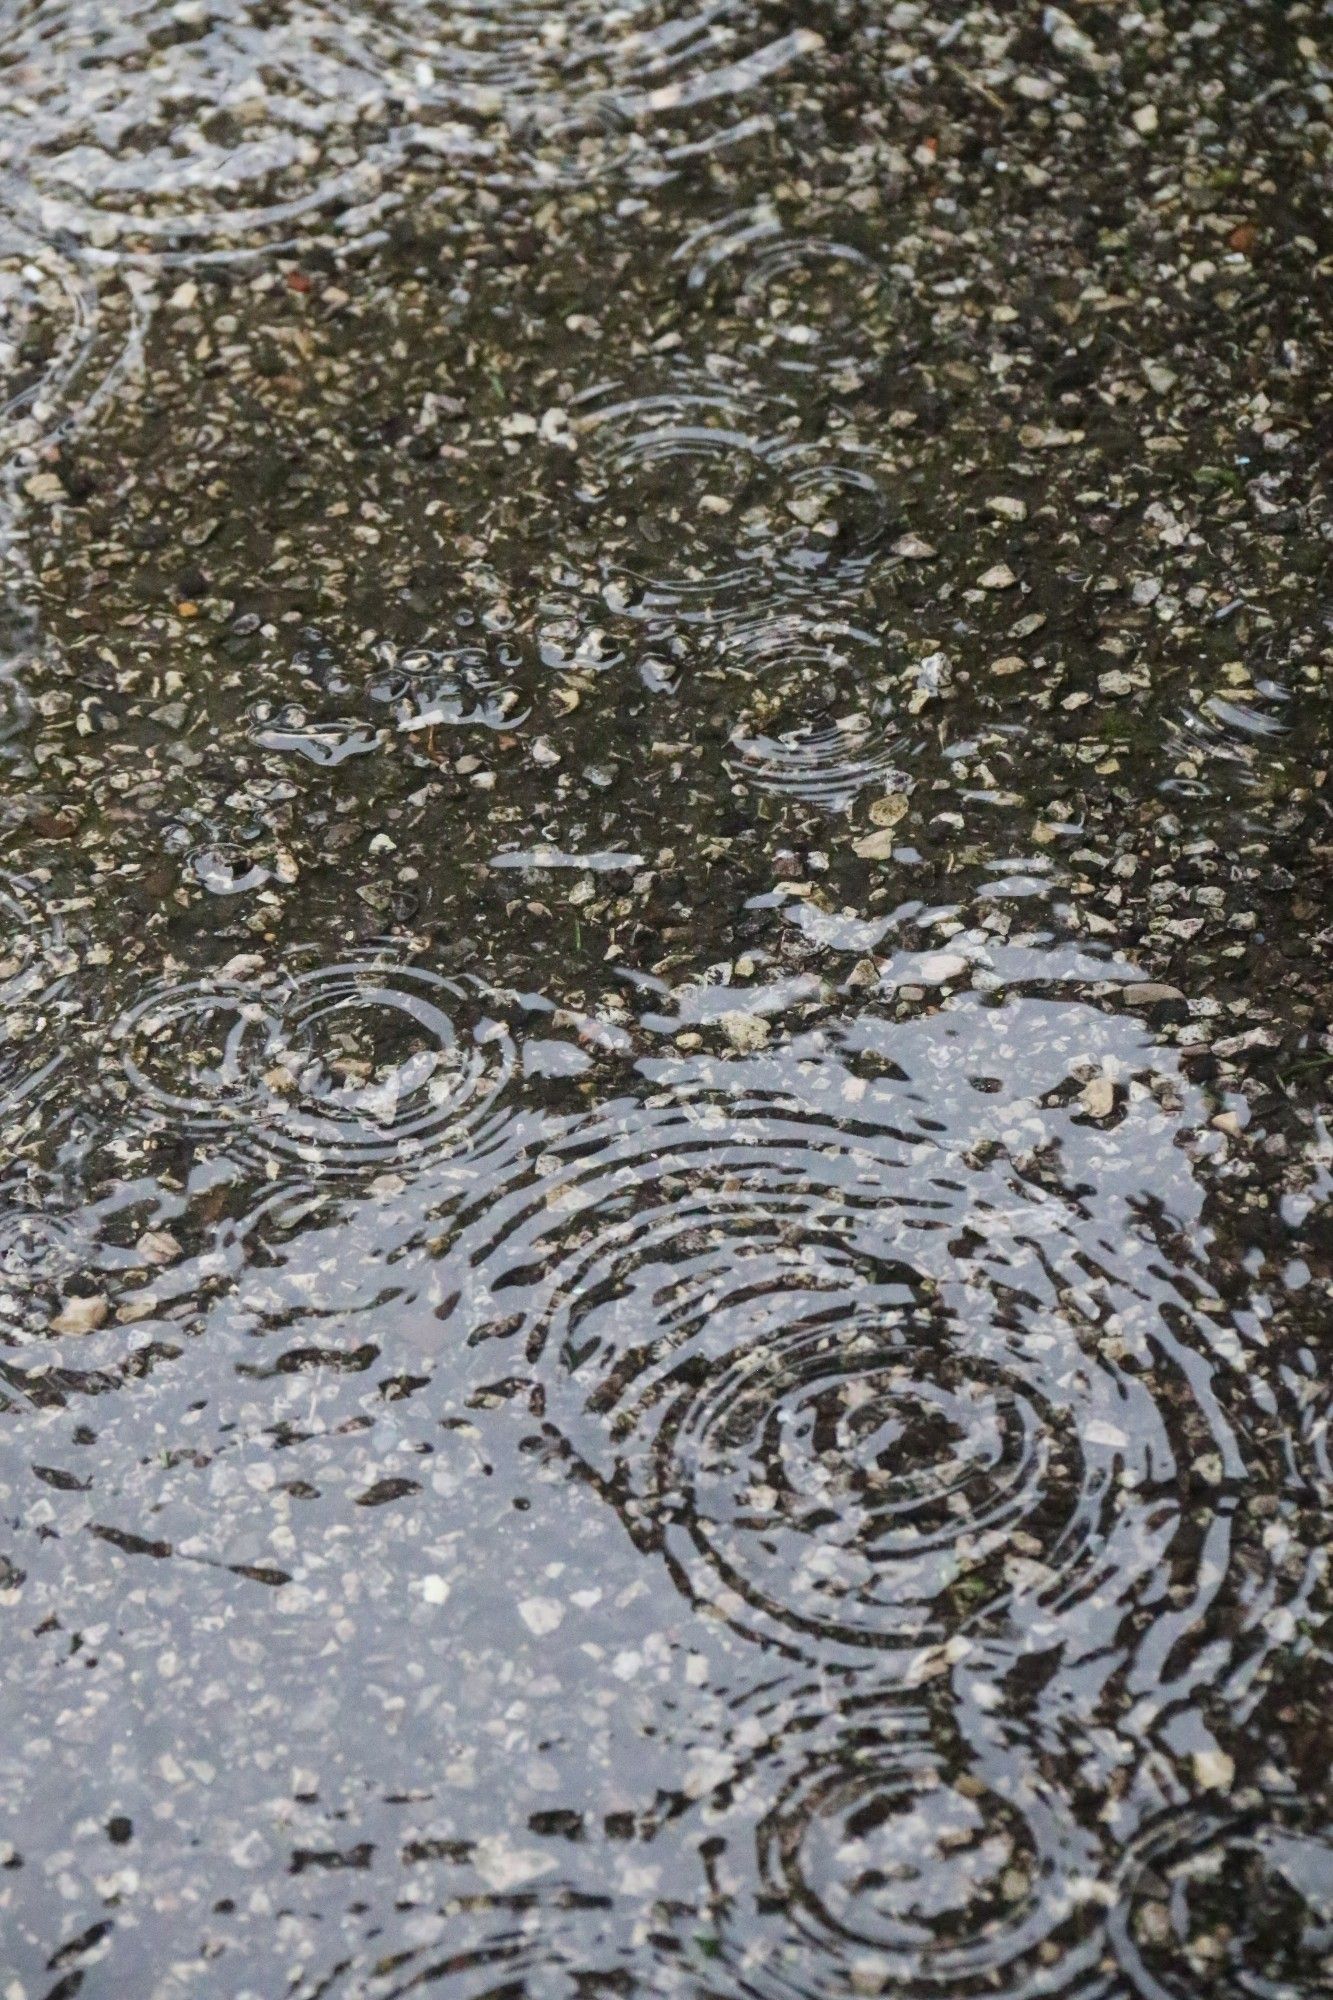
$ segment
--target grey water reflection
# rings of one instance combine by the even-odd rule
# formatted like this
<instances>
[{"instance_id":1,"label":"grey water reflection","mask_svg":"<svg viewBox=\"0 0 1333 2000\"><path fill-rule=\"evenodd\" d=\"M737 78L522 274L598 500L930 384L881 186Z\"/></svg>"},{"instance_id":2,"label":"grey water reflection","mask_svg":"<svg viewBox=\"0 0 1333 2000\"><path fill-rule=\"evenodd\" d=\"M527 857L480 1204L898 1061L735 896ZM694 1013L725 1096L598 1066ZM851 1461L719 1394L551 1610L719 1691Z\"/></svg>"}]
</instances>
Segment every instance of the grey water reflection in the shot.
<instances>
[{"instance_id":1,"label":"grey water reflection","mask_svg":"<svg viewBox=\"0 0 1333 2000\"><path fill-rule=\"evenodd\" d=\"M1201 1166L1211 1152L1203 1099L1139 1020L1076 995L957 1000L902 1023L862 1011L743 1055L621 1054L585 1108L513 1107L467 1128L457 1071L433 1100L445 991L347 967L316 989L332 1007L404 1006L430 1054L338 1084L324 1055L235 1133L261 1205L188 1261L189 1190L120 1263L151 1267L133 1310L5 1369L9 1398L29 1407L5 1477L25 1602L60 1604L37 1644L68 1660L57 1734L41 1673L10 1679L16 1726L52 1744L17 1798L29 1842L58 1841L68 1788L81 1800L69 1865L119 1883L111 1926L77 1961L131 1991L169 1951L213 1953L236 1990L359 1991L579 1990L584 1975L643 1979L642 1991L1108 1992L1116 1855L1148 1879L1157 1816L1222 1752L1215 1737L1286 1628L1306 1614L1322 1551L1276 1540L1251 1512L1272 1404L1258 1298L1223 1302L1211 1289ZM241 1079L277 1057L274 1017L221 986L177 998L208 1013L186 1043L194 1073L152 1093L153 1117L199 1118L226 1143ZM59 1910L26 1884L20 1920L36 1940ZM1113 1828L1076 1810L1129 1777ZM21 1233L8 1270L65 1257ZM85 1650L117 1690L108 1703L77 1673ZM159 995L132 1026L149 1040L172 1013ZM132 1853L95 1856L120 1823L134 1827ZM451 1150L429 1144L441 1107L453 1106ZM223 1008L215 1060L203 1022Z\"/></svg>"},{"instance_id":2,"label":"grey water reflection","mask_svg":"<svg viewBox=\"0 0 1333 2000\"><path fill-rule=\"evenodd\" d=\"M1328 630L1326 215L1327 60L1313 9L1138 9L580 0L0 0L0 1606L0 2000L853 2000L1311 2000L1333 1992L1329 1593Z\"/></svg>"}]
</instances>

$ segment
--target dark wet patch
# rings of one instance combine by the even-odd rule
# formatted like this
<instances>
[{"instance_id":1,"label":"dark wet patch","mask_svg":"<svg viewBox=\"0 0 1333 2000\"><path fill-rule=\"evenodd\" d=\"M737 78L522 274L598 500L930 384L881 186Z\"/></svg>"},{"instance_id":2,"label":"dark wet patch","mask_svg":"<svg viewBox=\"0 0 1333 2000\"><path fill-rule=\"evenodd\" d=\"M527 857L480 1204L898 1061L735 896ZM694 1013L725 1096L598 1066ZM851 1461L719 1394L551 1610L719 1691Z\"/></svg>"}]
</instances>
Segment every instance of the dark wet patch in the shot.
<instances>
[{"instance_id":1,"label":"dark wet patch","mask_svg":"<svg viewBox=\"0 0 1333 2000\"><path fill-rule=\"evenodd\" d=\"M644 1995L646 2000L1316 1995L1333 1979L1328 1797L1329 1141L1329 58L1315 7L1096 9L750 4L61 0L0 18L0 828L0 1417L0 1597L9 1616L0 1801L0 1990L6 2000Z\"/></svg>"}]
</instances>

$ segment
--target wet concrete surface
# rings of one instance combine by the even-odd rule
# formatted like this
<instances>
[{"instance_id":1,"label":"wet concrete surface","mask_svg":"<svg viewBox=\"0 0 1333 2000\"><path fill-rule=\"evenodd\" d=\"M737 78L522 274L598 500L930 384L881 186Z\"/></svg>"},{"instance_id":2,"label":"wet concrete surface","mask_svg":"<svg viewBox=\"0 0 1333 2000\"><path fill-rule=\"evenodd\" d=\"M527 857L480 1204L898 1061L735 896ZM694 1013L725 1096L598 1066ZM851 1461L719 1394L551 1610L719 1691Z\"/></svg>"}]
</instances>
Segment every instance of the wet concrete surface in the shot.
<instances>
[{"instance_id":1,"label":"wet concrete surface","mask_svg":"<svg viewBox=\"0 0 1333 2000\"><path fill-rule=\"evenodd\" d=\"M0 6L0 825L0 1174L0 1993L4 2000L500 2000L504 1997L1307 2000L1333 1991L1329 1589L1330 815L1330 16L1316 5L998 7L349 0L12 0Z\"/></svg>"}]
</instances>

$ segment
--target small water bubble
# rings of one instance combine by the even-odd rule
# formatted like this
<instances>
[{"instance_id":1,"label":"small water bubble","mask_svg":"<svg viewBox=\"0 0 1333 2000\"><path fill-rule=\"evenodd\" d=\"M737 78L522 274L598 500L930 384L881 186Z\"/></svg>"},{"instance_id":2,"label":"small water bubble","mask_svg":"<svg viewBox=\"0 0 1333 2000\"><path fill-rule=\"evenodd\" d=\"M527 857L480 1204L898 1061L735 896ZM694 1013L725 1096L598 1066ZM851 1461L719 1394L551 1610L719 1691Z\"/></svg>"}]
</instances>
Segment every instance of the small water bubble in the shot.
<instances>
[{"instance_id":1,"label":"small water bubble","mask_svg":"<svg viewBox=\"0 0 1333 2000\"><path fill-rule=\"evenodd\" d=\"M216 845L195 850L190 856L189 866L196 879L209 894L220 897L229 897L249 894L263 887L272 880L272 871L240 847Z\"/></svg>"},{"instance_id":2,"label":"small water bubble","mask_svg":"<svg viewBox=\"0 0 1333 2000\"><path fill-rule=\"evenodd\" d=\"M255 740L262 748L303 757L307 761L323 768L334 768L350 759L372 753L380 745L377 733L354 719L311 720L300 707L290 705L279 710L255 730Z\"/></svg>"}]
</instances>

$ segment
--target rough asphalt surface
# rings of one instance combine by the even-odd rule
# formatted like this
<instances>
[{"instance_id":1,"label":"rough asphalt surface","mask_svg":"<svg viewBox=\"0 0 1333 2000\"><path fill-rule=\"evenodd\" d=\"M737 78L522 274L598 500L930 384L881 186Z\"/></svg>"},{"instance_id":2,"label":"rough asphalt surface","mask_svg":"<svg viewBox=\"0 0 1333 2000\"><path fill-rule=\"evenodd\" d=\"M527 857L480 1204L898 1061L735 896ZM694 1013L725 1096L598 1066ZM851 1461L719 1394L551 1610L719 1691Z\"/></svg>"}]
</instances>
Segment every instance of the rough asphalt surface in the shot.
<instances>
[{"instance_id":1,"label":"rough asphalt surface","mask_svg":"<svg viewBox=\"0 0 1333 2000\"><path fill-rule=\"evenodd\" d=\"M1333 1993L1333 1658L1330 1633L1330 668L1333 663L1333 11L1274 0L995 6L817 0L0 0L0 1605L0 2000L984 2000L1318 2000Z\"/></svg>"}]
</instances>

